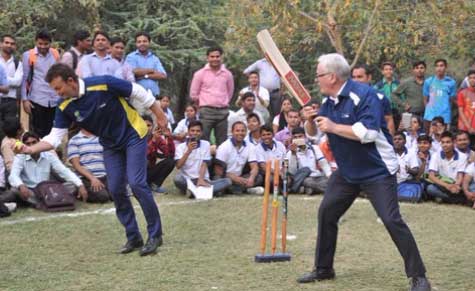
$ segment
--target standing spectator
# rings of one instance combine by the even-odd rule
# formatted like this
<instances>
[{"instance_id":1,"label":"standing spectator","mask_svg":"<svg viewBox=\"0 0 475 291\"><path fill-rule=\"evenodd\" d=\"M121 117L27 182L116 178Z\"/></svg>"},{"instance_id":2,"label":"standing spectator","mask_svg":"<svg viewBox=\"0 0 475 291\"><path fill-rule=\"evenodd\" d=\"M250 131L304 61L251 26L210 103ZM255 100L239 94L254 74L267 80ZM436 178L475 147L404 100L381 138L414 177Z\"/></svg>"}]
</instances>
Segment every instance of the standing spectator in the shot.
<instances>
[{"instance_id":1,"label":"standing spectator","mask_svg":"<svg viewBox=\"0 0 475 291\"><path fill-rule=\"evenodd\" d=\"M11 35L3 35L2 40L0 58L0 68L2 64L6 72L8 87L8 92L4 93L0 93L0 123L4 123L8 119L17 118L18 111L17 100L17 90L21 85L23 77L23 67L19 59L17 59L14 55L16 51L16 39Z\"/></svg>"},{"instance_id":2,"label":"standing spectator","mask_svg":"<svg viewBox=\"0 0 475 291\"><path fill-rule=\"evenodd\" d=\"M125 62L124 54L125 44L124 40L118 37L113 37L110 42L111 46L110 53L113 58L117 60L120 64L119 68L114 74L115 77L126 80L130 82L135 82L134 74L132 68L129 64Z\"/></svg>"},{"instance_id":3,"label":"standing spectator","mask_svg":"<svg viewBox=\"0 0 475 291\"><path fill-rule=\"evenodd\" d=\"M147 152L148 167L147 168L147 181L153 191L160 193L168 193L167 189L161 186L163 183L173 170L175 166L175 162L174 158L175 152L175 144L171 133L169 129L163 130L157 127L153 131L153 137L148 141Z\"/></svg>"},{"instance_id":4,"label":"standing spectator","mask_svg":"<svg viewBox=\"0 0 475 291\"><path fill-rule=\"evenodd\" d=\"M90 54L83 56L81 60L78 64L77 73L80 78L85 78L94 76L98 76L109 75L114 76L117 71L121 67L120 63L109 54L110 46L110 38L106 32L99 31L94 34L93 40L93 44L94 52Z\"/></svg>"},{"instance_id":5,"label":"standing spectator","mask_svg":"<svg viewBox=\"0 0 475 291\"><path fill-rule=\"evenodd\" d=\"M197 107L191 104L190 104L186 106L185 111L185 118L179 121L176 127L173 132L173 137L176 141L175 144L183 142L186 138L187 137L189 121L190 122L194 120L198 120L197 111Z\"/></svg>"},{"instance_id":6,"label":"standing spectator","mask_svg":"<svg viewBox=\"0 0 475 291\"><path fill-rule=\"evenodd\" d=\"M88 53L91 47L91 42L90 33L84 30L80 30L75 33L73 37L73 41L74 45L72 46L70 50L66 51L63 55L60 62L66 64L74 70L76 70L79 63L83 56Z\"/></svg>"},{"instance_id":7,"label":"standing spectator","mask_svg":"<svg viewBox=\"0 0 475 291\"><path fill-rule=\"evenodd\" d=\"M189 179L197 186L201 186L208 187L213 185L213 192L218 193L223 191L229 187L232 183L229 178L218 179L211 181L209 176L208 165L211 161L210 145L208 141L204 140L199 140L203 129L203 124L199 121L196 120L189 123L188 128L188 140L178 146L175 153L176 167L179 171L175 177L174 182L177 188L186 193L190 199L193 195L187 189L187 179Z\"/></svg>"},{"instance_id":8,"label":"standing spectator","mask_svg":"<svg viewBox=\"0 0 475 291\"><path fill-rule=\"evenodd\" d=\"M6 94L9 92L9 88L8 83L7 74L5 70L4 66L0 66L0 94ZM1 98L0 100L1 102Z\"/></svg>"},{"instance_id":9,"label":"standing spectator","mask_svg":"<svg viewBox=\"0 0 475 291\"><path fill-rule=\"evenodd\" d=\"M240 91L238 99L236 103L239 107L242 95L247 92L253 92L256 98L256 110L263 118L266 124L270 117L268 109L270 97L269 96L269 91L260 84L260 77L258 72L254 71L248 74L248 80L249 86L245 87Z\"/></svg>"},{"instance_id":10,"label":"standing spectator","mask_svg":"<svg viewBox=\"0 0 475 291\"><path fill-rule=\"evenodd\" d=\"M38 202L32 190L41 182L50 180L52 170L67 182L64 184L70 193L74 193L78 187L78 197L82 197L84 201L87 199L87 192L81 180L70 170L62 163L56 155L50 152L40 152L42 153L23 154L19 154L15 156L11 172L9 176L9 182L14 193L23 200L35 206ZM30 132L23 134L22 142L27 146L33 146L39 142L39 136Z\"/></svg>"},{"instance_id":11,"label":"standing spectator","mask_svg":"<svg viewBox=\"0 0 475 291\"><path fill-rule=\"evenodd\" d=\"M278 74L273 67L267 60L268 59L263 58L255 62L248 67L244 70L244 74L249 75L251 72L256 71L259 73L260 78L260 85L268 90L270 97L270 104L271 116L276 116L280 112L282 101L280 90L281 85L280 78Z\"/></svg>"},{"instance_id":12,"label":"standing spectator","mask_svg":"<svg viewBox=\"0 0 475 291\"><path fill-rule=\"evenodd\" d=\"M284 144L287 149L290 145L292 140L292 131L300 126L301 122L300 114L298 110L294 109L291 109L287 114L287 126L283 129L281 130L276 133L274 139Z\"/></svg>"},{"instance_id":13,"label":"standing spectator","mask_svg":"<svg viewBox=\"0 0 475 291\"><path fill-rule=\"evenodd\" d=\"M231 138L232 132L232 125L238 121L243 122L247 127L247 116L252 113L253 113L259 116L260 121L261 125L265 123L263 117L258 112L255 107L256 105L256 99L253 92L247 92L242 95L241 101L241 109L236 112L230 112L227 123L228 123L228 127L227 136Z\"/></svg>"},{"instance_id":14,"label":"standing spectator","mask_svg":"<svg viewBox=\"0 0 475 291\"><path fill-rule=\"evenodd\" d=\"M285 128L288 124L287 117L288 112L293 108L292 103L290 98L286 96L283 99L280 110L280 113L275 116L272 123L273 132L276 133L281 130Z\"/></svg>"},{"instance_id":15,"label":"standing spectator","mask_svg":"<svg viewBox=\"0 0 475 291\"><path fill-rule=\"evenodd\" d=\"M1 154L3 157L7 173L11 172L11 169L15 154L13 151L14 146L16 141L21 139L21 135L23 134L23 130L20 121L16 118L11 119L7 119L3 125L2 129L5 135L6 136L2 139L1 146Z\"/></svg>"},{"instance_id":16,"label":"standing spectator","mask_svg":"<svg viewBox=\"0 0 475 291\"><path fill-rule=\"evenodd\" d=\"M136 51L132 52L127 55L126 62L132 67L137 83L144 87L146 90L150 90L155 97L159 97L160 91L158 81L163 80L167 78L167 74L160 60L150 49L151 36L146 32L137 32L135 36Z\"/></svg>"},{"instance_id":17,"label":"standing spectator","mask_svg":"<svg viewBox=\"0 0 475 291\"><path fill-rule=\"evenodd\" d=\"M394 134L395 130L395 127L393 115L393 111L391 107L391 103L389 99L384 92L378 92L377 96L381 101L383 108L384 118L387 124L388 129L391 134ZM372 75L367 65L361 64L353 67L351 71L352 80L367 84L371 86Z\"/></svg>"},{"instance_id":18,"label":"standing spectator","mask_svg":"<svg viewBox=\"0 0 475 291\"><path fill-rule=\"evenodd\" d=\"M426 132L429 132L430 121L431 122L435 116L442 116L445 124L450 124L451 120L451 99L456 95L456 83L454 79L446 75L447 65L447 61L444 59L437 59L435 62L435 75L428 78L424 81L423 92L425 108L424 119L424 128Z\"/></svg>"},{"instance_id":19,"label":"standing spectator","mask_svg":"<svg viewBox=\"0 0 475 291\"><path fill-rule=\"evenodd\" d=\"M412 69L413 68L412 72L413 76L407 79L403 80L399 86L393 91L391 97L392 101L396 103L407 112L423 117L424 113L424 107L423 87L426 68L426 63L423 61L418 61L413 63Z\"/></svg>"},{"instance_id":20,"label":"standing spectator","mask_svg":"<svg viewBox=\"0 0 475 291\"><path fill-rule=\"evenodd\" d=\"M452 133L445 131L441 136L441 146L442 150L434 153L434 155L430 162L429 169L429 178L433 184L428 185L426 190L429 197L434 198L437 202L456 203L462 203L466 201L461 187L467 159L466 155L455 150Z\"/></svg>"},{"instance_id":21,"label":"standing spectator","mask_svg":"<svg viewBox=\"0 0 475 291\"><path fill-rule=\"evenodd\" d=\"M472 142L472 146L475 141L475 70L470 70L467 75L468 81L469 86L466 88L459 91L457 95L458 115L458 129L466 131L470 134L470 138Z\"/></svg>"},{"instance_id":22,"label":"standing spectator","mask_svg":"<svg viewBox=\"0 0 475 291\"><path fill-rule=\"evenodd\" d=\"M207 50L207 59L208 63L201 69L194 73L193 79L191 84L190 93L191 98L199 107L200 120L203 125L203 138L209 141L211 130L214 129L215 139L218 146L227 139L229 104L232 98L234 90L234 82L232 73L226 69L222 61L223 50L219 47L212 47Z\"/></svg>"},{"instance_id":23,"label":"standing spectator","mask_svg":"<svg viewBox=\"0 0 475 291\"><path fill-rule=\"evenodd\" d=\"M229 187L229 191L234 194L244 193L255 194L263 194L264 190L261 186L263 181L261 176L257 174L259 171L254 151L252 145L246 143L245 140L247 129L245 124L241 121L237 121L232 124L232 137L227 140L218 147L216 157L217 162L215 166L215 173L219 176L224 176L228 178L232 181L232 185ZM246 165L249 165L250 171L251 172L245 173L243 171Z\"/></svg>"},{"instance_id":24,"label":"standing spectator","mask_svg":"<svg viewBox=\"0 0 475 291\"><path fill-rule=\"evenodd\" d=\"M53 121L57 105L60 100L58 96L45 80L47 72L51 66L58 62L59 58L59 54L57 50L50 47L52 39L48 31L42 30L35 35L35 48L29 50L24 53L22 58L23 74L22 90L21 91L24 111L31 116L30 124L35 132L41 137L47 135L53 126Z\"/></svg>"},{"instance_id":25,"label":"standing spectator","mask_svg":"<svg viewBox=\"0 0 475 291\"><path fill-rule=\"evenodd\" d=\"M383 79L375 84L374 87L377 90L381 92L389 99L391 103L391 107L393 111L393 116L398 116L399 113L397 108L397 104L391 99L392 93L399 85L399 81L394 78L394 64L390 62L384 62L381 66L381 72L383 76Z\"/></svg>"},{"instance_id":26,"label":"standing spectator","mask_svg":"<svg viewBox=\"0 0 475 291\"><path fill-rule=\"evenodd\" d=\"M103 203L111 201L111 196L107 188L107 178L104 163L103 148L99 142L99 138L88 131L82 128L79 133L72 137L69 141L67 149L68 155L68 160L72 165L74 169L81 179L88 192L87 198L87 202L94 203Z\"/></svg>"},{"instance_id":27,"label":"standing spectator","mask_svg":"<svg viewBox=\"0 0 475 291\"><path fill-rule=\"evenodd\" d=\"M262 124L258 115L254 113L250 113L247 117L248 134L245 139L245 142L251 144L251 145L256 146L261 142L261 138L260 129Z\"/></svg>"}]
</instances>

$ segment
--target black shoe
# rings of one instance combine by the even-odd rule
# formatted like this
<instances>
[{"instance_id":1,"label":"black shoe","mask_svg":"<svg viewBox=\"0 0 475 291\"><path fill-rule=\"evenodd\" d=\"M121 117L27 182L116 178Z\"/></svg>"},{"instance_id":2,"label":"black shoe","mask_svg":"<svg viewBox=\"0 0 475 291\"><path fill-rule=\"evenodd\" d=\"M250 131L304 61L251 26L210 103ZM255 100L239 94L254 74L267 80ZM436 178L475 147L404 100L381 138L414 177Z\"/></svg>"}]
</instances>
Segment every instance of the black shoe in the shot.
<instances>
[{"instance_id":1,"label":"black shoe","mask_svg":"<svg viewBox=\"0 0 475 291\"><path fill-rule=\"evenodd\" d=\"M149 238L146 243L142 248L140 251L140 256L144 256L155 253L158 247L162 245L163 243L162 236L160 236L156 238Z\"/></svg>"},{"instance_id":2,"label":"black shoe","mask_svg":"<svg viewBox=\"0 0 475 291\"><path fill-rule=\"evenodd\" d=\"M310 283L315 281L319 281L333 279L335 278L335 273L333 268L327 268L323 269L313 269L311 273L306 273L301 277L297 279L298 284L299 283Z\"/></svg>"},{"instance_id":3,"label":"black shoe","mask_svg":"<svg viewBox=\"0 0 475 291\"><path fill-rule=\"evenodd\" d=\"M415 277L411 279L410 290L413 291L430 291L431 289L430 283L429 282L426 277Z\"/></svg>"},{"instance_id":4,"label":"black shoe","mask_svg":"<svg viewBox=\"0 0 475 291\"><path fill-rule=\"evenodd\" d=\"M137 249L142 247L144 244L142 239L137 239L135 240L127 241L127 243L121 248L119 252L122 254L126 254L131 252Z\"/></svg>"}]
</instances>

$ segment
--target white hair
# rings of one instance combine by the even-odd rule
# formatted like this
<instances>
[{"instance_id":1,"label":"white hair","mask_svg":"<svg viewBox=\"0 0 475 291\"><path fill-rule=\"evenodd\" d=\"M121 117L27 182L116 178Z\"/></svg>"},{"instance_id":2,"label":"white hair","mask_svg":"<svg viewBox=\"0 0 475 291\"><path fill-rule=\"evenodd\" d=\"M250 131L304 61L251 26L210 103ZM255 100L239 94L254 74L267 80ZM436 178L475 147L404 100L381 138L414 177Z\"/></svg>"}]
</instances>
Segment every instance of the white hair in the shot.
<instances>
[{"instance_id":1,"label":"white hair","mask_svg":"<svg viewBox=\"0 0 475 291\"><path fill-rule=\"evenodd\" d=\"M351 74L351 69L346 59L341 55L337 53L327 54L321 55L318 59L318 63L322 65L326 70L326 72L330 72L336 74L338 78L345 81L350 78Z\"/></svg>"}]
</instances>

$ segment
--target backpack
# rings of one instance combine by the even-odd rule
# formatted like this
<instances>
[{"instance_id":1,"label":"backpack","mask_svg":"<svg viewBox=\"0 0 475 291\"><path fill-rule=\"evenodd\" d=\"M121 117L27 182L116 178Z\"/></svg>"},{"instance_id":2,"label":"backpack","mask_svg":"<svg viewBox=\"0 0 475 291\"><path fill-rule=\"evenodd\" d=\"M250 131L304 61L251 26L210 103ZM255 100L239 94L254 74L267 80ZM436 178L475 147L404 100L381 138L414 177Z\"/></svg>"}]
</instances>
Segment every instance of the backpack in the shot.
<instances>
[{"instance_id":1,"label":"backpack","mask_svg":"<svg viewBox=\"0 0 475 291\"><path fill-rule=\"evenodd\" d=\"M71 54L73 61L72 67L75 71L78 65L78 56L74 50L70 49L68 52Z\"/></svg>"},{"instance_id":2,"label":"backpack","mask_svg":"<svg viewBox=\"0 0 475 291\"><path fill-rule=\"evenodd\" d=\"M423 197L422 192L423 194L423 187L422 183L411 181L406 181L398 185L397 193L399 202L400 201L410 202L414 203L421 202Z\"/></svg>"},{"instance_id":3,"label":"backpack","mask_svg":"<svg viewBox=\"0 0 475 291\"><path fill-rule=\"evenodd\" d=\"M26 89L27 95L29 95L31 90L31 85L33 80L34 72L34 66L37 60L37 56L34 48L29 50L29 62L30 70L26 80ZM60 57L59 51L53 48L50 48L49 51L53 56L56 61L58 61Z\"/></svg>"},{"instance_id":4,"label":"backpack","mask_svg":"<svg viewBox=\"0 0 475 291\"><path fill-rule=\"evenodd\" d=\"M75 199L72 193L68 192L64 185L62 183L55 181L45 181L38 184L34 189L34 193L39 202L36 208L43 210L47 212L68 211L75 209Z\"/></svg>"}]
</instances>

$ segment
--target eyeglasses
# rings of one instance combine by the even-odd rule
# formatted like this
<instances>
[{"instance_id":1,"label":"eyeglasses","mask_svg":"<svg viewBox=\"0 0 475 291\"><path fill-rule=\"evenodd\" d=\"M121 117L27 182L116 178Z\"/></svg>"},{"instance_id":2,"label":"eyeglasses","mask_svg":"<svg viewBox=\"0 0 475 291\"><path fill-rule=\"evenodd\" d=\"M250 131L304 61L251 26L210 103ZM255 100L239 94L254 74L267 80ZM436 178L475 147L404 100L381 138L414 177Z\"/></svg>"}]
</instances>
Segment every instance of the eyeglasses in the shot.
<instances>
[{"instance_id":1,"label":"eyeglasses","mask_svg":"<svg viewBox=\"0 0 475 291\"><path fill-rule=\"evenodd\" d=\"M316 75L316 78L320 78L326 75L333 74L331 72L327 72L325 73L321 73Z\"/></svg>"}]
</instances>

